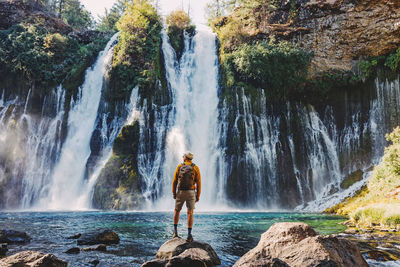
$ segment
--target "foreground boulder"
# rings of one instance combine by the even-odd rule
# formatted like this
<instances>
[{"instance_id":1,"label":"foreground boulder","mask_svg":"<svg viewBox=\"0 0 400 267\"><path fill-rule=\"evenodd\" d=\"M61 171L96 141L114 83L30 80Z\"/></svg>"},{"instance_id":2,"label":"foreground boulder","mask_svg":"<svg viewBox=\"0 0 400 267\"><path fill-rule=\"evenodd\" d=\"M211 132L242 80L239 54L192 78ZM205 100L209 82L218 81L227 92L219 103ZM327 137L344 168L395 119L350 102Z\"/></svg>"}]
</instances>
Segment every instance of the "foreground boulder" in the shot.
<instances>
[{"instance_id":1,"label":"foreground boulder","mask_svg":"<svg viewBox=\"0 0 400 267\"><path fill-rule=\"evenodd\" d=\"M0 230L0 243L15 244L21 244L30 242L31 238L27 233L11 230L3 229L5 230Z\"/></svg>"},{"instance_id":2,"label":"foreground boulder","mask_svg":"<svg viewBox=\"0 0 400 267\"><path fill-rule=\"evenodd\" d=\"M276 223L266 232L262 235L258 245L247 253L235 263L235 267L244 266L269 266L262 264L275 258L280 260L288 265L293 267L297 266L301 267L312 266L357 266L361 267L365 266L369 266L363 258L359 250L356 245L349 241L344 239L338 238L332 235L328 236L319 236L311 227L304 223ZM284 265L270 265L273 266L286 266Z\"/></svg>"},{"instance_id":3,"label":"foreground boulder","mask_svg":"<svg viewBox=\"0 0 400 267\"><path fill-rule=\"evenodd\" d=\"M58 259L54 254L45 254L41 252L37 251L23 251L18 253L2 259L0 261L0 266L5 267L10 266L19 266L46 267L66 267L68 262Z\"/></svg>"},{"instance_id":4,"label":"foreground boulder","mask_svg":"<svg viewBox=\"0 0 400 267\"><path fill-rule=\"evenodd\" d=\"M187 242L181 238L177 237L166 242L161 246L156 255L156 259L150 261L143 264L142 267L170 266L190 266L197 267L195 266L203 267L207 266L208 267L222 264L218 256L212 247L208 244L203 242L195 241L191 242Z\"/></svg>"},{"instance_id":5,"label":"foreground boulder","mask_svg":"<svg viewBox=\"0 0 400 267\"><path fill-rule=\"evenodd\" d=\"M106 229L101 231L95 232L85 233L81 235L77 241L78 246L79 245L86 245L105 244L107 245L112 244L118 244L120 240L118 234L110 230Z\"/></svg>"}]
</instances>

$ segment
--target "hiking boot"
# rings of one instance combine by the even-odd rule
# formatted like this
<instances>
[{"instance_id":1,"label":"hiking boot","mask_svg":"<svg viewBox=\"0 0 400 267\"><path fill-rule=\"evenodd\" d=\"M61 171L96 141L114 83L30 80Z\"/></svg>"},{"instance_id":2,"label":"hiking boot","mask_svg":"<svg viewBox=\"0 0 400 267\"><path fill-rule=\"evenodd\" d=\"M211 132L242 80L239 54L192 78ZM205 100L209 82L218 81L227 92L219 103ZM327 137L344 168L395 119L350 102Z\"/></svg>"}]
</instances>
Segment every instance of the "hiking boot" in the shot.
<instances>
[{"instance_id":1,"label":"hiking boot","mask_svg":"<svg viewBox=\"0 0 400 267\"><path fill-rule=\"evenodd\" d=\"M174 238L179 237L177 232L174 232L172 236L172 238Z\"/></svg>"},{"instance_id":2,"label":"hiking boot","mask_svg":"<svg viewBox=\"0 0 400 267\"><path fill-rule=\"evenodd\" d=\"M186 241L189 242L193 242L193 236L192 235L188 235Z\"/></svg>"}]
</instances>

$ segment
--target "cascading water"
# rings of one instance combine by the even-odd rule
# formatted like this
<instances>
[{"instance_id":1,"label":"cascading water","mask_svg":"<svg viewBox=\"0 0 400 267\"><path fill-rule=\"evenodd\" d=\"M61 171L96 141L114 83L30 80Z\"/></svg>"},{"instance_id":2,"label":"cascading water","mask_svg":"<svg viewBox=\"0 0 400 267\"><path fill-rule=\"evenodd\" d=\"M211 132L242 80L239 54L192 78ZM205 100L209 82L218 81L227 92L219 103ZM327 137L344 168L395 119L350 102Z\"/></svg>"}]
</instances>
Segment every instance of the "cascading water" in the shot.
<instances>
[{"instance_id":1,"label":"cascading water","mask_svg":"<svg viewBox=\"0 0 400 267\"><path fill-rule=\"evenodd\" d=\"M182 162L182 156L185 150L191 150L195 156L194 161L199 167L204 180L203 184L202 206L211 206L216 200L217 193L216 164L219 152L217 148L218 142L217 126L218 110L218 59L216 53L216 36L209 31L200 29L193 38L185 34L184 41L184 51L179 62L165 32L163 34L162 50L164 55L166 74L169 89L172 96L172 102L169 106L159 107L155 112L154 137L153 153L147 153L146 141L149 117L146 102L142 111L140 135L141 139L138 158L139 172L144 182L144 193L147 198L156 198L160 201L155 205L161 209L171 205L170 191L172 176L178 163Z\"/></svg>"},{"instance_id":2,"label":"cascading water","mask_svg":"<svg viewBox=\"0 0 400 267\"><path fill-rule=\"evenodd\" d=\"M0 137L0 177L5 183L4 179L12 180L13 190L6 191L6 198L3 203L4 207L11 208L20 208L24 209L28 208L39 199L44 192L44 188L49 182L52 168L59 155L61 147L61 134L62 122L64 114L64 106L65 92L60 85L55 91L44 99L40 115L30 114L26 113L29 100L30 92L28 94L22 109L22 104L18 98L6 101L5 98L5 91L3 91L2 98L0 105ZM56 114L54 118L51 114Z\"/></svg>"},{"instance_id":3,"label":"cascading water","mask_svg":"<svg viewBox=\"0 0 400 267\"><path fill-rule=\"evenodd\" d=\"M52 209L74 209L87 208L87 191L85 188L87 182L84 179L85 167L90 154L90 141L94 128L97 114L107 65L112 58L113 46L119 34L115 34L110 40L104 50L100 54L96 62L92 68L87 70L84 83L80 88L77 100L71 104L68 120L68 133L61 152L60 158L54 170L52 180L48 185L49 191L48 195L41 200L39 204L41 208Z\"/></svg>"}]
</instances>

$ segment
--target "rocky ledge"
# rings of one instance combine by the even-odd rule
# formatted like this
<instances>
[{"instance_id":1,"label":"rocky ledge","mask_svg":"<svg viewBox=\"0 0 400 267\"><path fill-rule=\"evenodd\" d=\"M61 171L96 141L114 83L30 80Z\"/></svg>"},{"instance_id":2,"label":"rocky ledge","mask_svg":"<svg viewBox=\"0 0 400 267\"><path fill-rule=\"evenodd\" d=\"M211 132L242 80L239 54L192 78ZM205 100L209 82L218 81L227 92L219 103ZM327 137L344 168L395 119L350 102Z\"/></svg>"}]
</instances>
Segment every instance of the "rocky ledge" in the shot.
<instances>
[{"instance_id":1,"label":"rocky ledge","mask_svg":"<svg viewBox=\"0 0 400 267\"><path fill-rule=\"evenodd\" d=\"M144 263L141 267L159 267L166 266L170 267L177 266L210 267L222 264L218 256L214 250L209 244L199 241L187 242L181 238L177 237L164 243L159 249L155 257L155 259Z\"/></svg>"},{"instance_id":2,"label":"rocky ledge","mask_svg":"<svg viewBox=\"0 0 400 267\"><path fill-rule=\"evenodd\" d=\"M8 28L15 24L22 23L33 23L31 24L40 23L48 29L54 32L58 32L66 34L72 31L72 28L54 14L47 10L37 1L9 0L4 1L0 1L0 31Z\"/></svg>"},{"instance_id":3,"label":"rocky ledge","mask_svg":"<svg viewBox=\"0 0 400 267\"><path fill-rule=\"evenodd\" d=\"M325 236L318 235L311 227L304 223L277 223L271 226L269 230L262 235L258 245L247 253L235 263L234 267L245 266L289 266L293 267L330 266L336 266L340 267L351 266L369 266L363 258L357 246L350 241L333 235Z\"/></svg>"},{"instance_id":4,"label":"rocky ledge","mask_svg":"<svg viewBox=\"0 0 400 267\"><path fill-rule=\"evenodd\" d=\"M289 41L313 53L313 57L310 68L310 75L314 76L325 72L357 72L357 60L372 56L381 56L393 51L400 45L400 1L394 0L276 0L272 9L269 2L259 6L253 10L256 19L255 26L245 25L244 31L251 38L256 39L268 37L272 37ZM222 27L234 17L241 12L237 9L232 15L225 17L218 23L218 27Z\"/></svg>"}]
</instances>

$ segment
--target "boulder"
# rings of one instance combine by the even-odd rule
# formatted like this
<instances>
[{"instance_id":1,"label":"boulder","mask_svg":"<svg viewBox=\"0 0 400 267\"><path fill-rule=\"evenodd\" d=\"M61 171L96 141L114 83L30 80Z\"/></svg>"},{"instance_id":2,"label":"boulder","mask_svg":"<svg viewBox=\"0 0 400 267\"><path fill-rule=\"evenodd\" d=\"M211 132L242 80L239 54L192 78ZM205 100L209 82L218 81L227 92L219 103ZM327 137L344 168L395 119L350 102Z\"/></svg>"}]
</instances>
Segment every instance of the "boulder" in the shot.
<instances>
[{"instance_id":1,"label":"boulder","mask_svg":"<svg viewBox=\"0 0 400 267\"><path fill-rule=\"evenodd\" d=\"M176 237L166 242L161 246L156 255L156 258L143 264L142 267L173 266L194 266L209 267L222 264L218 256L210 245L206 243L197 241L187 242L180 237Z\"/></svg>"},{"instance_id":2,"label":"boulder","mask_svg":"<svg viewBox=\"0 0 400 267\"><path fill-rule=\"evenodd\" d=\"M23 251L0 260L0 266L21 266L44 267L66 267L68 262L58 259L54 254L45 254L41 252L37 251Z\"/></svg>"},{"instance_id":3,"label":"boulder","mask_svg":"<svg viewBox=\"0 0 400 267\"><path fill-rule=\"evenodd\" d=\"M156 255L156 258L165 259L169 259L175 256L177 256L188 250L193 248L197 248L205 251L210 259L214 265L218 265L222 263L221 262L218 256L214 250L209 244L199 241L187 242L180 237L176 237L166 242L161 246Z\"/></svg>"},{"instance_id":4,"label":"boulder","mask_svg":"<svg viewBox=\"0 0 400 267\"><path fill-rule=\"evenodd\" d=\"M103 251L103 252L107 250L107 246L105 244L101 244L99 245L90 247L82 248L82 251Z\"/></svg>"},{"instance_id":5,"label":"boulder","mask_svg":"<svg viewBox=\"0 0 400 267\"><path fill-rule=\"evenodd\" d=\"M7 243L1 243L0 246L0 257L5 256L8 250L8 248Z\"/></svg>"},{"instance_id":6,"label":"boulder","mask_svg":"<svg viewBox=\"0 0 400 267\"><path fill-rule=\"evenodd\" d=\"M82 234L80 233L67 237L67 239L76 239L80 238Z\"/></svg>"},{"instance_id":7,"label":"boulder","mask_svg":"<svg viewBox=\"0 0 400 267\"><path fill-rule=\"evenodd\" d=\"M105 244L107 245L112 244L118 244L120 240L118 234L110 230L106 229L107 230L104 230L82 234L77 241L78 246L79 245L86 245Z\"/></svg>"},{"instance_id":8,"label":"boulder","mask_svg":"<svg viewBox=\"0 0 400 267\"><path fill-rule=\"evenodd\" d=\"M276 223L270 227L268 231L261 235L261 239L256 247L251 250L236 262L234 266L259 266L262 261L267 261L276 258L292 267L299 266L303 267L310 266L358 266L362 267L368 265L362 256L357 246L350 241L332 235L328 236L319 236L311 227L304 223ZM273 266L286 266L279 262L280 265L270 265Z\"/></svg>"},{"instance_id":9,"label":"boulder","mask_svg":"<svg viewBox=\"0 0 400 267\"><path fill-rule=\"evenodd\" d=\"M0 243L15 244L21 244L30 242L31 238L31 237L24 232L14 231L16 230L11 230L3 229L5 230L0 230Z\"/></svg>"}]
</instances>

